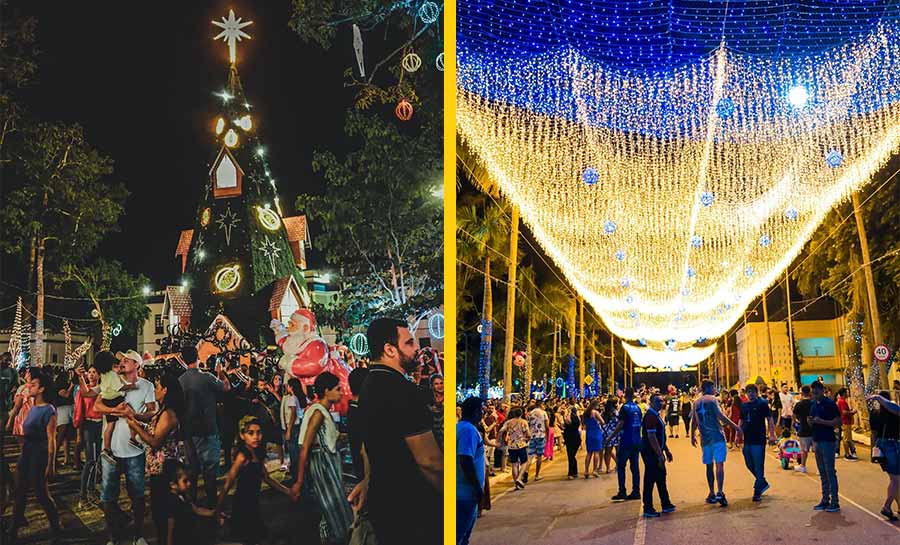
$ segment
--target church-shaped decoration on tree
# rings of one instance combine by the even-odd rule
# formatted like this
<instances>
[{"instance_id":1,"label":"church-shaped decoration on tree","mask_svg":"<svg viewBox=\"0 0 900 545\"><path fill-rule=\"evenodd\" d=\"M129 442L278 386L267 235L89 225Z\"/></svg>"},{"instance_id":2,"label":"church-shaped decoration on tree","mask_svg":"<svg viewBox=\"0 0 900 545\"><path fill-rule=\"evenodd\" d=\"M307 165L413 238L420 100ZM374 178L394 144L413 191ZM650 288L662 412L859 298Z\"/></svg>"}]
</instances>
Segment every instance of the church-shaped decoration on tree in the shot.
<instances>
[{"instance_id":1,"label":"church-shaped decoration on tree","mask_svg":"<svg viewBox=\"0 0 900 545\"><path fill-rule=\"evenodd\" d=\"M210 121L210 136L214 146L194 227L181 233L176 253L181 259L183 282L180 296L182 300L181 325L193 324L195 329L205 330L217 315L224 315L251 342L272 337L268 323L273 319L286 321L295 310L307 307L310 302L301 268L305 266L305 247L308 240L305 216L283 218L274 180L267 161L265 149L258 136L258 119L244 94L236 66L237 41L251 38L243 29L253 23L236 17L230 10L227 18L211 22L222 30L215 38L224 40L228 47L230 59L227 86L217 94L217 111Z\"/></svg>"}]
</instances>

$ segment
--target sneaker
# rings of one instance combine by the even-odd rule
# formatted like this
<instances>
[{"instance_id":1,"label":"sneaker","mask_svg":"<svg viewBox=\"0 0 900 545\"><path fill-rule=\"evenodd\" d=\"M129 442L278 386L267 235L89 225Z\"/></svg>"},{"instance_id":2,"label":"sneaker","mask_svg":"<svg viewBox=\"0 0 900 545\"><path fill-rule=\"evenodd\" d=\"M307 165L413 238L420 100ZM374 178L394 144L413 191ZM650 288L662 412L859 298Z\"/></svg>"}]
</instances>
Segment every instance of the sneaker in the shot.
<instances>
[{"instance_id":1,"label":"sneaker","mask_svg":"<svg viewBox=\"0 0 900 545\"><path fill-rule=\"evenodd\" d=\"M667 506L663 506L661 510L662 513L671 513L675 511L677 506L673 505L669 505Z\"/></svg>"},{"instance_id":2,"label":"sneaker","mask_svg":"<svg viewBox=\"0 0 900 545\"><path fill-rule=\"evenodd\" d=\"M643 510L643 517L648 518L653 518L660 517L660 513L657 511L653 510L649 511L645 510L644 512Z\"/></svg>"},{"instance_id":3,"label":"sneaker","mask_svg":"<svg viewBox=\"0 0 900 545\"><path fill-rule=\"evenodd\" d=\"M824 510L830 506L828 505L830 505L828 501L823 499L820 503L814 506L813 509L816 511L820 511Z\"/></svg>"},{"instance_id":4,"label":"sneaker","mask_svg":"<svg viewBox=\"0 0 900 545\"><path fill-rule=\"evenodd\" d=\"M758 496L762 496L770 487L769 483L767 481L764 486L757 494Z\"/></svg>"},{"instance_id":5,"label":"sneaker","mask_svg":"<svg viewBox=\"0 0 900 545\"><path fill-rule=\"evenodd\" d=\"M892 521L897 521L898 517L894 515L891 509L889 508L883 508L880 512L887 520Z\"/></svg>"},{"instance_id":6,"label":"sneaker","mask_svg":"<svg viewBox=\"0 0 900 545\"><path fill-rule=\"evenodd\" d=\"M800 466L800 467L799 471L804 474L808 473L807 472L807 467L805 466Z\"/></svg>"},{"instance_id":7,"label":"sneaker","mask_svg":"<svg viewBox=\"0 0 900 545\"><path fill-rule=\"evenodd\" d=\"M713 504L717 503L717 498L715 494L711 494L704 500L709 504Z\"/></svg>"},{"instance_id":8,"label":"sneaker","mask_svg":"<svg viewBox=\"0 0 900 545\"><path fill-rule=\"evenodd\" d=\"M524 489L525 488L525 484L520 480L516 480L514 481L516 488L520 489Z\"/></svg>"},{"instance_id":9,"label":"sneaker","mask_svg":"<svg viewBox=\"0 0 900 545\"><path fill-rule=\"evenodd\" d=\"M728 502L723 492L719 494L717 494L716 499L720 506L722 507L726 507L728 506Z\"/></svg>"},{"instance_id":10,"label":"sneaker","mask_svg":"<svg viewBox=\"0 0 900 545\"><path fill-rule=\"evenodd\" d=\"M640 500L641 496L639 492L635 491L626 497L626 500Z\"/></svg>"},{"instance_id":11,"label":"sneaker","mask_svg":"<svg viewBox=\"0 0 900 545\"><path fill-rule=\"evenodd\" d=\"M760 502L762 498L761 497L759 494L754 494L752 497L752 501L755 502Z\"/></svg>"},{"instance_id":12,"label":"sneaker","mask_svg":"<svg viewBox=\"0 0 900 545\"><path fill-rule=\"evenodd\" d=\"M840 511L840 507L838 503L837 502L833 502L825 508L825 511L831 513L838 512Z\"/></svg>"},{"instance_id":13,"label":"sneaker","mask_svg":"<svg viewBox=\"0 0 900 545\"><path fill-rule=\"evenodd\" d=\"M848 461L858 461L858 457L856 455L850 454L852 455L846 455L844 458Z\"/></svg>"},{"instance_id":14,"label":"sneaker","mask_svg":"<svg viewBox=\"0 0 900 545\"><path fill-rule=\"evenodd\" d=\"M628 496L623 492L619 492L610 499L613 501L623 501L627 500Z\"/></svg>"}]
</instances>

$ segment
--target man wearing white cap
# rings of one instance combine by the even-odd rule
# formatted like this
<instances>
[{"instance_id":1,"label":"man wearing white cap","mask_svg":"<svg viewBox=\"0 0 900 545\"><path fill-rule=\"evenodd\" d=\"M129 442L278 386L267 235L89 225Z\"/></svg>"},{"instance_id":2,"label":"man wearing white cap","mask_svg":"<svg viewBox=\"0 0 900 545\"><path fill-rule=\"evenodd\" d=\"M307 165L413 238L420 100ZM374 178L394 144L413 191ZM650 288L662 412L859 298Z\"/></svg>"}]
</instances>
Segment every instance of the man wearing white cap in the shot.
<instances>
[{"instance_id":1,"label":"man wearing white cap","mask_svg":"<svg viewBox=\"0 0 900 545\"><path fill-rule=\"evenodd\" d=\"M144 449L133 444L130 440L130 427L125 425L115 425L110 446L116 462L101 458L102 484L101 500L111 544L115 542L113 523L117 518L120 476L124 470L126 486L132 505L134 533L134 545L148 545L142 536L145 506L144 494L146 457ZM156 411L155 389L152 383L138 376L137 372L142 360L141 355L132 349L122 355L120 375L126 384L133 385L132 389L124 392L125 402L115 407L109 407L100 402L94 405L96 411L101 414L125 418L130 416L149 417Z\"/></svg>"}]
</instances>

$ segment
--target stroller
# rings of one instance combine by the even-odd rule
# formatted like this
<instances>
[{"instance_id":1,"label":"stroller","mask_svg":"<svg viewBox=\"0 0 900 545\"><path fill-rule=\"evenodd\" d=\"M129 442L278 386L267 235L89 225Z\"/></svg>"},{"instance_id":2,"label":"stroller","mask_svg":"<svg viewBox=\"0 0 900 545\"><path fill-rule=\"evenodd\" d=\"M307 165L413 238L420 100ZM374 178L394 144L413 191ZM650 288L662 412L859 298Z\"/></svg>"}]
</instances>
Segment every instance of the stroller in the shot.
<instances>
[{"instance_id":1,"label":"stroller","mask_svg":"<svg viewBox=\"0 0 900 545\"><path fill-rule=\"evenodd\" d=\"M791 468L791 462L794 461L798 463L801 459L801 448L798 440L792 438L790 429L788 428L783 433L782 437L778 443L778 456L782 469L787 470Z\"/></svg>"}]
</instances>

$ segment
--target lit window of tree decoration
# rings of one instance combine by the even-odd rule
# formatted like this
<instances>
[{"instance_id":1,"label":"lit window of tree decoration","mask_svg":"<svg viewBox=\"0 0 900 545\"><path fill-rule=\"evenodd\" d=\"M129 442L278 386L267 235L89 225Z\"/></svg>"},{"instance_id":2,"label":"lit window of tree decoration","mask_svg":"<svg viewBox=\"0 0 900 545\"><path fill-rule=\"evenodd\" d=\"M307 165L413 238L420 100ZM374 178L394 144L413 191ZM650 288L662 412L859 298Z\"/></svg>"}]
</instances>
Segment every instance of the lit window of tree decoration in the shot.
<instances>
[{"instance_id":1,"label":"lit window of tree decoration","mask_svg":"<svg viewBox=\"0 0 900 545\"><path fill-rule=\"evenodd\" d=\"M217 120L215 128L216 135L220 135L224 129L225 123L224 119L220 116Z\"/></svg>"},{"instance_id":2,"label":"lit window of tree decoration","mask_svg":"<svg viewBox=\"0 0 900 545\"><path fill-rule=\"evenodd\" d=\"M229 129L226 133L224 138L224 142L226 146L231 147L235 147L238 142L238 138L237 134L233 129Z\"/></svg>"},{"instance_id":3,"label":"lit window of tree decoration","mask_svg":"<svg viewBox=\"0 0 900 545\"><path fill-rule=\"evenodd\" d=\"M436 57L435 64L437 70L443 72L444 70L444 53L442 52Z\"/></svg>"},{"instance_id":4,"label":"lit window of tree decoration","mask_svg":"<svg viewBox=\"0 0 900 545\"><path fill-rule=\"evenodd\" d=\"M400 120L405 121L410 120L413 114L413 107L410 102L403 98L398 104L395 109L395 114Z\"/></svg>"},{"instance_id":5,"label":"lit window of tree decoration","mask_svg":"<svg viewBox=\"0 0 900 545\"><path fill-rule=\"evenodd\" d=\"M250 131L253 125L250 115L245 115L235 121L235 125L239 127L245 131Z\"/></svg>"},{"instance_id":6,"label":"lit window of tree decoration","mask_svg":"<svg viewBox=\"0 0 900 545\"><path fill-rule=\"evenodd\" d=\"M215 198L222 198L240 195L242 190L243 171L240 167L227 147L223 147L213 166L210 173L213 183L214 194Z\"/></svg>"},{"instance_id":7,"label":"lit window of tree decoration","mask_svg":"<svg viewBox=\"0 0 900 545\"><path fill-rule=\"evenodd\" d=\"M238 265L224 267L218 270L214 278L214 283L217 290L227 293L235 290L239 286L241 278Z\"/></svg>"},{"instance_id":8,"label":"lit window of tree decoration","mask_svg":"<svg viewBox=\"0 0 900 545\"><path fill-rule=\"evenodd\" d=\"M203 209L201 213L200 220L200 225L205 228L209 225L211 218L211 209L208 207Z\"/></svg>"},{"instance_id":9,"label":"lit window of tree decoration","mask_svg":"<svg viewBox=\"0 0 900 545\"><path fill-rule=\"evenodd\" d=\"M352 352L358 356L365 356L370 352L366 335L362 333L356 333L350 338L349 347Z\"/></svg>"},{"instance_id":10,"label":"lit window of tree decoration","mask_svg":"<svg viewBox=\"0 0 900 545\"><path fill-rule=\"evenodd\" d=\"M266 207L257 206L257 215L260 222L265 228L271 231L277 231L281 225L281 220L276 212L270 208Z\"/></svg>"},{"instance_id":11,"label":"lit window of tree decoration","mask_svg":"<svg viewBox=\"0 0 900 545\"><path fill-rule=\"evenodd\" d=\"M425 1L419 9L418 14L422 22L426 24L431 24L436 22L440 14L440 8L436 3L429 1Z\"/></svg>"},{"instance_id":12,"label":"lit window of tree decoration","mask_svg":"<svg viewBox=\"0 0 900 545\"><path fill-rule=\"evenodd\" d=\"M404 56L401 62L403 69L410 73L416 72L422 65L422 61L420 57L415 52L411 52Z\"/></svg>"},{"instance_id":13,"label":"lit window of tree decoration","mask_svg":"<svg viewBox=\"0 0 900 545\"><path fill-rule=\"evenodd\" d=\"M754 298L780 277L830 210L864 184L900 146L900 24L881 23L869 33L810 53L788 57L749 55L725 46L702 58L649 71L633 71L595 60L580 50L606 46L588 40L565 47L527 47L523 39L494 24L479 32L477 23L461 21L464 39L457 48L457 126L462 140L472 150L505 197L519 208L522 218L544 250L615 335L629 340L644 336L657 348L665 338L691 343L701 336L713 339L725 333ZM633 328L619 283L625 267L609 257L620 248L628 249L627 271L637 297L642 329ZM797 108L787 99L800 74L808 96L804 107ZM608 237L599 218L615 217L620 224L615 237ZM467 6L462 8L483 23L501 15ZM727 97L736 106L726 122L716 107ZM831 167L824 158L832 147L843 155L840 168ZM533 19L540 9L521 17L542 31L551 25ZM582 22L572 16L554 35L558 37ZM677 325L671 320L681 304L688 308ZM689 281L684 273L689 264L702 273ZM691 237L702 233L702 252L693 247ZM769 235L770 245L762 252L759 242L762 233ZM564 3L560 9L575 13L582 4ZM727 301L733 305L719 315L714 310ZM558 210L566 210L568 222L559 222ZM586 177L587 165L603 165ZM525 7L525 0L512 0L514 6ZM508 40L523 40L515 49Z\"/></svg>"}]
</instances>

